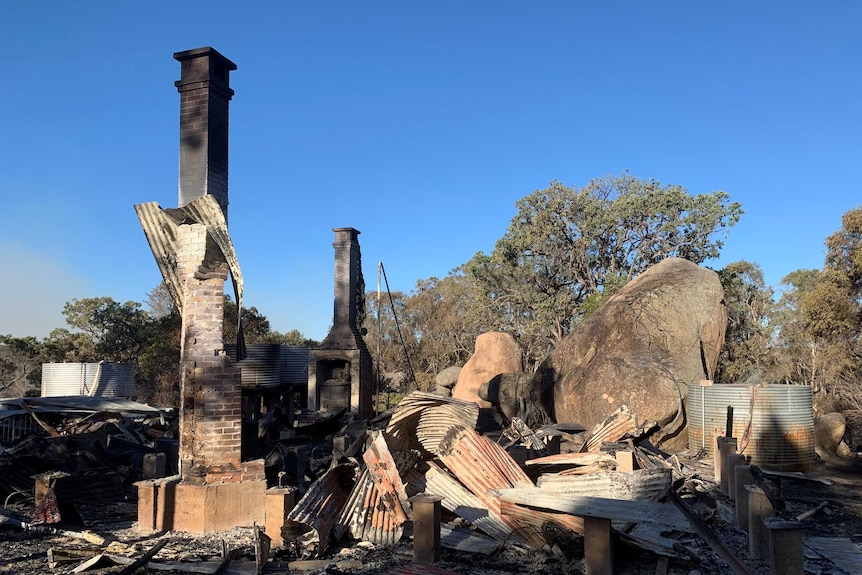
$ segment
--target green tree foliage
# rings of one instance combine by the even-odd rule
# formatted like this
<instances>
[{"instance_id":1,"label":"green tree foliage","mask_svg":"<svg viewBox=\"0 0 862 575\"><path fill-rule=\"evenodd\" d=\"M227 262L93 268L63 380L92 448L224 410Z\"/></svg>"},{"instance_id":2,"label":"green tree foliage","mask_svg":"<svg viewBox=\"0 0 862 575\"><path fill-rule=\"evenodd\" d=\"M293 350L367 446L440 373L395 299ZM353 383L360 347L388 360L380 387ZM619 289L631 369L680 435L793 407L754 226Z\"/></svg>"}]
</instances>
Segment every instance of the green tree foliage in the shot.
<instances>
[{"instance_id":1,"label":"green tree foliage","mask_svg":"<svg viewBox=\"0 0 862 575\"><path fill-rule=\"evenodd\" d=\"M280 343L272 341L272 332L268 319L254 307L248 308L242 307L243 333L246 344ZM236 343L237 339L238 312L237 305L228 294L224 294L224 310L223 339L225 343L232 344Z\"/></svg>"},{"instance_id":2,"label":"green tree foliage","mask_svg":"<svg viewBox=\"0 0 862 575\"><path fill-rule=\"evenodd\" d=\"M119 362L135 362L147 346L151 333L152 321L150 317L142 308L141 303L130 301L121 304L108 297L75 299L64 305L63 313L69 326L89 340L82 351L94 354L87 358L76 361L94 361L103 360ZM63 333L64 338L78 337Z\"/></svg>"},{"instance_id":3,"label":"green tree foliage","mask_svg":"<svg viewBox=\"0 0 862 575\"><path fill-rule=\"evenodd\" d=\"M822 270L798 270L784 278L785 291L780 301L780 327L778 343L780 354L779 374L786 382L810 384L822 401L831 402L835 408L845 407L862 408L862 345L859 340L862 326L862 208L856 208L844 214L841 228L826 239L827 256Z\"/></svg>"},{"instance_id":4,"label":"green tree foliage","mask_svg":"<svg viewBox=\"0 0 862 575\"><path fill-rule=\"evenodd\" d=\"M654 180L641 180L628 173L594 180L582 188L572 188L555 181L548 188L536 191L517 202L517 214L489 256L479 252L466 266L466 272L482 289L484 302L498 314L498 324L508 326L531 354L543 354L574 328L596 305L605 291L615 289L664 258L677 256L699 263L718 256L726 230L735 224L743 211L722 190L693 196L680 186L663 185Z\"/></svg>"},{"instance_id":5,"label":"green tree foliage","mask_svg":"<svg viewBox=\"0 0 862 575\"><path fill-rule=\"evenodd\" d=\"M724 346L721 353L716 378L720 383L739 383L750 380L768 382L771 378L770 373L774 370L775 358L771 345L774 326L770 323L775 311L774 292L765 282L762 270L758 264L745 261L740 261L729 264L718 272L724 291L728 320Z\"/></svg>"},{"instance_id":6,"label":"green tree foliage","mask_svg":"<svg viewBox=\"0 0 862 575\"><path fill-rule=\"evenodd\" d=\"M0 397L21 397L29 395L37 395L40 387L41 371L41 365L45 360L45 353L44 346L35 338L30 336L21 338L7 335L0 337Z\"/></svg>"}]
</instances>

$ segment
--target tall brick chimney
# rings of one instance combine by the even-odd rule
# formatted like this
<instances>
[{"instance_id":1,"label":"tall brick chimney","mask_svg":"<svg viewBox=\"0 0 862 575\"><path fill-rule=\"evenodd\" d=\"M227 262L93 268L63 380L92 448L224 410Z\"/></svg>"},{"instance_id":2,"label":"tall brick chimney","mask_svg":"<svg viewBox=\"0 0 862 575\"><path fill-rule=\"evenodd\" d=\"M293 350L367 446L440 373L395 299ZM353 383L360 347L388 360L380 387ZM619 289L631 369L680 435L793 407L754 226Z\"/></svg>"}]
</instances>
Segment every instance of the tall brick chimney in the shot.
<instances>
[{"instance_id":1,"label":"tall brick chimney","mask_svg":"<svg viewBox=\"0 0 862 575\"><path fill-rule=\"evenodd\" d=\"M353 228L334 228L335 272L333 324L328 335L318 347L309 351L309 369L308 402L311 409L325 408L334 411L342 407L358 413L363 417L370 417L373 411L372 400L372 360L357 323L359 296L363 288L360 284L361 272L361 255L358 239L359 231Z\"/></svg>"},{"instance_id":2,"label":"tall brick chimney","mask_svg":"<svg viewBox=\"0 0 862 575\"><path fill-rule=\"evenodd\" d=\"M228 200L228 118L229 103L234 93L229 84L229 72L237 69L236 65L210 46L175 53L173 57L181 63L181 79L175 83L181 97L180 131L179 206L183 206L202 195L209 194L213 195L227 218Z\"/></svg>"},{"instance_id":3,"label":"tall brick chimney","mask_svg":"<svg viewBox=\"0 0 862 575\"><path fill-rule=\"evenodd\" d=\"M181 64L181 80L175 83L181 98L179 210L163 210L154 202L135 206L166 283L171 284L181 315L179 439L179 479L138 482L138 529L145 532L174 530L206 533L265 522L266 480L263 459L244 460L242 449L242 417L243 409L241 371L225 354L223 341L224 285L232 268L228 260L235 257L219 240L226 223L210 200L215 199L226 219L228 202L228 104L234 92L229 88L229 73L237 66L213 49L206 47L173 54Z\"/></svg>"}]
</instances>

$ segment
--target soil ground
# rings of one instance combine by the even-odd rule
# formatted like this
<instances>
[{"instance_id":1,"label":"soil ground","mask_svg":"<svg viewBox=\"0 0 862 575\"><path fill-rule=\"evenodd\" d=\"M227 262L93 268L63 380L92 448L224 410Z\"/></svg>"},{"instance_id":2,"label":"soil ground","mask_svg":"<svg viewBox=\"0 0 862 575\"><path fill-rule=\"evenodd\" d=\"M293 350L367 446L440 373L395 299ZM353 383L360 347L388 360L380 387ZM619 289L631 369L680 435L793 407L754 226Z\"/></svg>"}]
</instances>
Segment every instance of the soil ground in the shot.
<instances>
[{"instance_id":1,"label":"soil ground","mask_svg":"<svg viewBox=\"0 0 862 575\"><path fill-rule=\"evenodd\" d=\"M785 517L794 517L827 501L827 507L804 521L805 538L820 536L845 538L858 545L862 542L862 459L856 457L824 462L807 474L832 480L832 485L800 480L781 480L781 494L786 504ZM242 555L225 573L254 572L254 530L250 527L209 535L196 536L182 533L169 533L143 537L135 530L136 507L133 501L116 505L114 519L100 522L89 529L110 539L125 543L128 555L138 557L160 538L172 539L155 558L164 561L218 561L223 547L242 550ZM509 546L492 556L442 550L437 568L461 574L499 575L548 575L584 573L583 542L578 537L567 550L568 555L541 550L526 552ZM293 563L298 557L286 549L275 550L266 568L265 573L299 573L302 566L309 573L336 575L348 573L375 575L389 572L393 567L410 565L412 558L412 542L406 536L395 548L377 548L368 544L349 542L328 552L321 562ZM692 559L662 558L650 552L633 548L619 541L615 542L614 569L618 575L653 575L661 572L670 575L731 575L735 572L699 536L688 536L683 543L696 554ZM769 575L769 565L749 560L747 533L729 521L731 504L712 479L712 461L685 460L684 464L694 470L698 479L694 482L701 493L694 508L717 538L755 575ZM70 573L81 561L48 568L48 549L93 547L83 541L63 536L38 534L7 525L0 525L0 574ZM851 575L806 546L805 573L813 575L842 574ZM32 504L12 499L4 508L32 518ZM95 574L119 573L121 566L90 569L85 572ZM142 569L135 571L140 574L175 573L180 571ZM84 524L57 526L69 530L88 529Z\"/></svg>"}]
</instances>

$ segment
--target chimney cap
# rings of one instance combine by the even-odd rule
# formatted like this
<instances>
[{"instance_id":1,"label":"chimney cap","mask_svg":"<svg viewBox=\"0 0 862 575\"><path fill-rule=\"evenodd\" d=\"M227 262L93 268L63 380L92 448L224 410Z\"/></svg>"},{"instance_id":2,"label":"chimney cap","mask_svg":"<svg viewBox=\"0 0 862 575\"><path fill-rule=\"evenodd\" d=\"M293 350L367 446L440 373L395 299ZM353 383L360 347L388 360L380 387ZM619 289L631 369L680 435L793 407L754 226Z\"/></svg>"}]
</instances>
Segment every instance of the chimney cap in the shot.
<instances>
[{"instance_id":1,"label":"chimney cap","mask_svg":"<svg viewBox=\"0 0 862 575\"><path fill-rule=\"evenodd\" d=\"M230 72L237 69L237 65L227 58L212 47L202 47L199 48L173 53L173 58L181 62L194 58L207 56L221 60L225 66Z\"/></svg>"}]
</instances>

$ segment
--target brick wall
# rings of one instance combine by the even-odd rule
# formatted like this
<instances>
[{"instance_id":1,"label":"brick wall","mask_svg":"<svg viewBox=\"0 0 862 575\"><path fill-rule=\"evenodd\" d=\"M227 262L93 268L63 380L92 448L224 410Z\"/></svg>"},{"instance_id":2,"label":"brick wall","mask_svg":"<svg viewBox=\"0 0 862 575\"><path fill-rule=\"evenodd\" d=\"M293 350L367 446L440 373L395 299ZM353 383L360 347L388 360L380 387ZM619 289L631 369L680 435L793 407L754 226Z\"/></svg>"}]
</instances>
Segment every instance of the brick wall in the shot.
<instances>
[{"instance_id":1,"label":"brick wall","mask_svg":"<svg viewBox=\"0 0 862 575\"><path fill-rule=\"evenodd\" d=\"M224 285L228 271L225 262L213 266L213 261L218 261L217 247L208 244L205 226L198 224L178 226L178 272L185 285L186 300L183 307L181 363L183 367L181 379L180 446L180 467L183 481L193 483L237 482L242 480L241 455L241 377L239 368L232 366L228 357L223 351L223 325Z\"/></svg>"}]
</instances>

